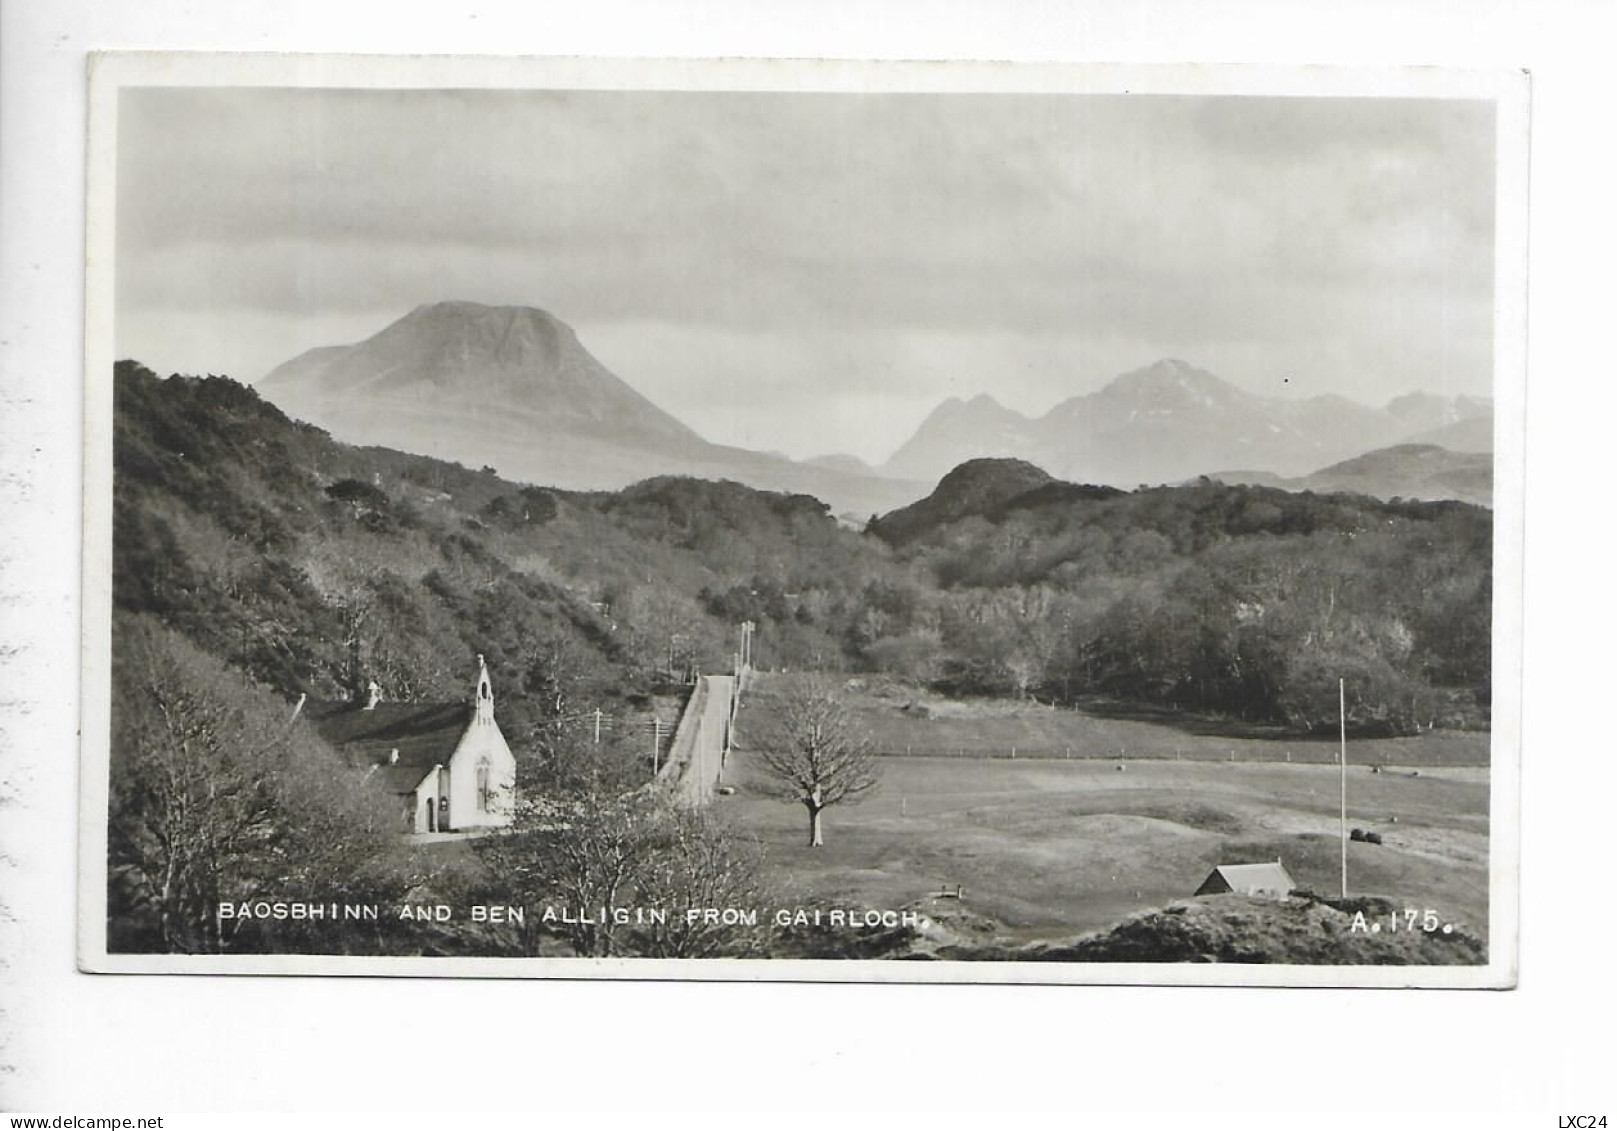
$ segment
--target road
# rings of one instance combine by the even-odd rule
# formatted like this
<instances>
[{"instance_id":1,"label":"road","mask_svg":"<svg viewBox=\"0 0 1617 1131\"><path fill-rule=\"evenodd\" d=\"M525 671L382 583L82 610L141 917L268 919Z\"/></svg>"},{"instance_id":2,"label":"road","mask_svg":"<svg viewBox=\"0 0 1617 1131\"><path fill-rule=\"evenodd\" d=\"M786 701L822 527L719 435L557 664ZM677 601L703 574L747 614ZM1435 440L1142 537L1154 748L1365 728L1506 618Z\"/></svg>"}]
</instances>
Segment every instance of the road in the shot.
<instances>
[{"instance_id":1,"label":"road","mask_svg":"<svg viewBox=\"0 0 1617 1131\"><path fill-rule=\"evenodd\" d=\"M690 804L703 804L711 798L722 768L726 736L736 678L728 675L701 676L676 730L670 754L668 773L678 795Z\"/></svg>"}]
</instances>

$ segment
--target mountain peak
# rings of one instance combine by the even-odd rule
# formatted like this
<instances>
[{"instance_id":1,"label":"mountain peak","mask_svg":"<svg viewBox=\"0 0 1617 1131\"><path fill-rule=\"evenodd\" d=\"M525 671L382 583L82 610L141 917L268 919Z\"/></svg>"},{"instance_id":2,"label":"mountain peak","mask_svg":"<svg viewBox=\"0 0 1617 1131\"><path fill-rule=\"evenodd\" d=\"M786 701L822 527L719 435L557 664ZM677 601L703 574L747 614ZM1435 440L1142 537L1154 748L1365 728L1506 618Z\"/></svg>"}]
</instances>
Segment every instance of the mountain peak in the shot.
<instances>
[{"instance_id":1,"label":"mountain peak","mask_svg":"<svg viewBox=\"0 0 1617 1131\"><path fill-rule=\"evenodd\" d=\"M631 445L655 440L675 445L700 443L696 435L607 370L580 342L571 327L542 309L523 306L492 306L463 300L422 304L363 341L352 345L312 350L276 368L258 384L278 402L325 426L332 411L345 418L392 410L417 417L424 428L444 409L493 413L508 421L522 415L549 431L595 434ZM371 438L370 429L349 427L346 431Z\"/></svg>"},{"instance_id":2,"label":"mountain peak","mask_svg":"<svg viewBox=\"0 0 1617 1131\"><path fill-rule=\"evenodd\" d=\"M944 400L927 416L914 436L895 452L883 469L888 473L912 479L934 479L966 458L977 456L1005 456L1028 451L1030 419L1006 407L989 394L980 393L967 400L952 396Z\"/></svg>"},{"instance_id":3,"label":"mountain peak","mask_svg":"<svg viewBox=\"0 0 1617 1131\"><path fill-rule=\"evenodd\" d=\"M1017 414L1000 403L992 395L985 392L966 399L953 395L941 401L928 417L928 421L950 421L958 419L982 419L990 416L996 420Z\"/></svg>"},{"instance_id":4,"label":"mountain peak","mask_svg":"<svg viewBox=\"0 0 1617 1131\"><path fill-rule=\"evenodd\" d=\"M853 457L835 457L812 464L708 442L607 369L563 320L540 308L454 300L423 303L360 342L315 348L281 365L257 384L258 392L289 415L314 423L344 442L391 447L475 466L494 466L507 477L569 489L616 489L651 476L675 474L742 481L756 488L814 494L846 510L868 513L915 497L921 485L882 479Z\"/></svg>"},{"instance_id":5,"label":"mountain peak","mask_svg":"<svg viewBox=\"0 0 1617 1131\"><path fill-rule=\"evenodd\" d=\"M1399 421L1407 432L1448 446L1473 450L1475 441L1484 436L1492 436L1492 400L1467 395L1447 396L1418 390L1394 398L1387 403L1386 412Z\"/></svg>"},{"instance_id":6,"label":"mountain peak","mask_svg":"<svg viewBox=\"0 0 1617 1131\"><path fill-rule=\"evenodd\" d=\"M393 324L417 322L449 322L503 324L524 322L536 325L556 327L571 332L571 327L549 312L537 307L518 305L493 305L464 300L446 300L419 305Z\"/></svg>"},{"instance_id":7,"label":"mountain peak","mask_svg":"<svg viewBox=\"0 0 1617 1131\"><path fill-rule=\"evenodd\" d=\"M1208 406L1245 399L1246 395L1230 382L1180 359L1165 358L1145 367L1122 374L1103 387L1096 395L1108 399L1129 398L1175 403L1190 402Z\"/></svg>"},{"instance_id":8,"label":"mountain peak","mask_svg":"<svg viewBox=\"0 0 1617 1131\"><path fill-rule=\"evenodd\" d=\"M467 358L519 368L551 367L588 358L571 327L543 309L524 306L493 306L464 301L447 301L420 306L379 333L372 341L395 337L409 343L411 349L435 350L456 362Z\"/></svg>"},{"instance_id":9,"label":"mountain peak","mask_svg":"<svg viewBox=\"0 0 1617 1131\"><path fill-rule=\"evenodd\" d=\"M1405 441L1436 444L1455 452L1492 452L1493 404L1485 398L1414 393L1395 398L1384 407L1372 407L1336 393L1284 397L1251 392L1179 357L1165 357L1115 377L1096 391L1067 397L1036 419L1023 418L983 396L968 402L955 397L938 408L886 465L914 479L934 478L976 456L1025 457L1066 481L1124 487L1185 480L1217 467L1249 468L1281 478L1304 476L1335 462Z\"/></svg>"}]
</instances>

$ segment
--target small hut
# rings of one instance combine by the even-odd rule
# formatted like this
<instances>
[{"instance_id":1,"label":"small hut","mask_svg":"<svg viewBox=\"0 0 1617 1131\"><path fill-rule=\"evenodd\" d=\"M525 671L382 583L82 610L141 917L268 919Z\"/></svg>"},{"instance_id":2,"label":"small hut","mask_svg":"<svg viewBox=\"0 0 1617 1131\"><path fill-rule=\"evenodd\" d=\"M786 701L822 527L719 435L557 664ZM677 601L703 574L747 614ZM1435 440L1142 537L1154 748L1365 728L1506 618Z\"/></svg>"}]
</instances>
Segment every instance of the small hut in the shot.
<instances>
[{"instance_id":1,"label":"small hut","mask_svg":"<svg viewBox=\"0 0 1617 1131\"><path fill-rule=\"evenodd\" d=\"M1218 865L1194 893L1197 896L1230 893L1266 898L1285 899L1297 886L1278 859L1272 862Z\"/></svg>"}]
</instances>

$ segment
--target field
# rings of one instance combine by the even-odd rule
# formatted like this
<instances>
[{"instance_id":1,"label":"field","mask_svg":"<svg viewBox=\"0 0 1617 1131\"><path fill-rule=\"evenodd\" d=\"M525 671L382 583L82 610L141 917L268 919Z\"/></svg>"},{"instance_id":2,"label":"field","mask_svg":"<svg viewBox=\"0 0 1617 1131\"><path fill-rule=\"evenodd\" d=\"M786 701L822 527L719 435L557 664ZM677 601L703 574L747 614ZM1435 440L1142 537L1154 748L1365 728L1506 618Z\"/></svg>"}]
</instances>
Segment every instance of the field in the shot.
<instances>
[{"instance_id":1,"label":"field","mask_svg":"<svg viewBox=\"0 0 1617 1131\"><path fill-rule=\"evenodd\" d=\"M1251 760L1334 764L1337 754L1336 736L1299 736L1272 728L1140 711L1099 704L1082 711L1004 700L954 700L899 685L866 685L856 680L847 697L878 749L885 754L983 757L1104 758L1204 761ZM1354 739L1348 756L1351 763L1388 766L1489 765L1489 736L1484 732L1436 731L1416 737Z\"/></svg>"},{"instance_id":2,"label":"field","mask_svg":"<svg viewBox=\"0 0 1617 1131\"><path fill-rule=\"evenodd\" d=\"M1276 760L1273 741L1219 737L1220 748L1235 751L1235 761L1211 759L1022 758L921 754L881 757L882 783L865 801L827 811L825 847L807 849L803 808L766 796L762 767L745 749L746 711L726 779L737 791L716 803L765 844L777 882L797 898L841 899L870 907L899 908L947 886L962 885L967 908L998 921L1010 941L1051 938L1102 928L1135 911L1189 897L1215 864L1281 860L1299 885L1332 895L1339 889L1338 772L1335 766ZM1488 771L1482 766L1447 765L1459 743L1434 758L1420 748L1425 737L1389 747L1421 770L1373 772L1350 743L1349 824L1382 833L1384 844L1349 843L1349 892L1384 896L1411 907L1426 908L1486 939L1487 925ZM1136 749L1169 747L1187 737L1176 728L1130 719L1126 732ZM1091 727L1116 736L1120 723L1064 711L1054 713L1070 735ZM913 721L938 727L952 739L986 721L980 707L963 727L952 727L946 712ZM860 714L875 717L882 709L866 702ZM1024 726L1013 708L998 716Z\"/></svg>"}]
</instances>

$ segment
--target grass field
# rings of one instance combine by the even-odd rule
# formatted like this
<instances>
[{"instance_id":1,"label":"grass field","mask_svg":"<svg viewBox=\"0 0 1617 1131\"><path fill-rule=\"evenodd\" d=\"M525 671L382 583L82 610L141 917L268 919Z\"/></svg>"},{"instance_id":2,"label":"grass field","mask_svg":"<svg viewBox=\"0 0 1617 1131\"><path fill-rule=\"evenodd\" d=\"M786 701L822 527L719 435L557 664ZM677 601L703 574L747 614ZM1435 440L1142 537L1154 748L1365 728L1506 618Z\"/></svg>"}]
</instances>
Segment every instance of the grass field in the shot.
<instances>
[{"instance_id":1,"label":"grass field","mask_svg":"<svg viewBox=\"0 0 1617 1131\"><path fill-rule=\"evenodd\" d=\"M1237 759L1123 760L1097 753L1069 759L912 755L881 758L882 783L864 802L827 811L825 847L808 849L803 808L765 796L761 765L745 750L746 710L726 780L738 790L716 804L765 843L776 879L791 894L882 908L900 908L946 885L963 885L967 906L1002 923L1009 940L1050 938L1104 927L1135 911L1191 896L1215 864L1281 859L1298 885L1333 894L1339 885L1338 772L1335 766L1277 762L1266 740L1217 738ZM1426 908L1486 939L1487 925L1488 769L1421 750L1427 738L1397 741L1398 764L1423 766L1418 776L1354 765L1359 744L1350 744L1349 823L1382 833L1383 845L1349 844L1349 891L1384 896L1411 907ZM1126 736L1140 750L1186 741L1182 731L1148 722L1098 719L1057 711L1064 734ZM995 718L1025 726L1027 716L1014 710L951 718L946 710L913 722L939 724L949 737L987 733ZM863 703L867 718L883 709Z\"/></svg>"},{"instance_id":2,"label":"grass field","mask_svg":"<svg viewBox=\"0 0 1617 1131\"><path fill-rule=\"evenodd\" d=\"M1128 718L1118 709L1080 711L1006 700L953 700L900 685L864 686L856 681L846 697L880 752L892 755L906 755L1065 759L1103 758L1202 761L1269 761L1334 764L1338 747L1335 736L1301 737L1273 728L1137 712ZM1490 744L1487 732L1437 731L1408 738L1357 738L1350 740L1349 763L1392 766L1489 765ZM766 677L757 686L765 694L774 682Z\"/></svg>"}]
</instances>

